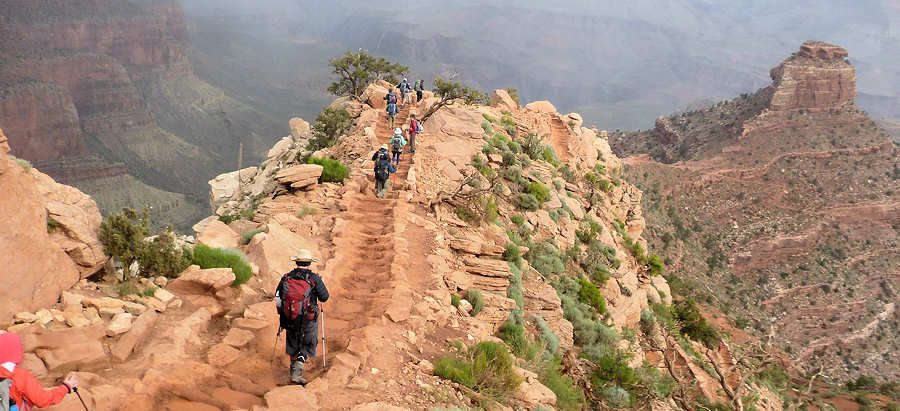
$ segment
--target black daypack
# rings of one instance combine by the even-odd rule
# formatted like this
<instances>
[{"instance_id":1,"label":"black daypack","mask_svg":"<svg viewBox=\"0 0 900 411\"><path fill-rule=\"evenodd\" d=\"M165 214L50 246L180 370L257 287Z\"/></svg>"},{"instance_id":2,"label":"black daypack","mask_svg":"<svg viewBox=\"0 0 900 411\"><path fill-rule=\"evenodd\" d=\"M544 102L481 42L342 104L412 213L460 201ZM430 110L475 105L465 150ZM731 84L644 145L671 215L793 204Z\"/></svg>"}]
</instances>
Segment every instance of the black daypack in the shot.
<instances>
[{"instance_id":1,"label":"black daypack","mask_svg":"<svg viewBox=\"0 0 900 411\"><path fill-rule=\"evenodd\" d=\"M313 300L314 296L313 293L315 286L311 271L302 269L295 269L283 277L279 287L279 295L281 299L281 307L278 311L282 328L291 329L296 327L304 320L314 320L316 316L316 307Z\"/></svg>"},{"instance_id":2,"label":"black daypack","mask_svg":"<svg viewBox=\"0 0 900 411\"><path fill-rule=\"evenodd\" d=\"M392 144L392 151L396 153L398 153L402 152L402 146L401 139L399 138L393 138L391 142Z\"/></svg>"},{"instance_id":3,"label":"black daypack","mask_svg":"<svg viewBox=\"0 0 900 411\"><path fill-rule=\"evenodd\" d=\"M390 160L387 156L385 152L384 155L380 156L376 162L375 167L375 175L376 179L381 180L387 180L389 177L389 172Z\"/></svg>"}]
</instances>

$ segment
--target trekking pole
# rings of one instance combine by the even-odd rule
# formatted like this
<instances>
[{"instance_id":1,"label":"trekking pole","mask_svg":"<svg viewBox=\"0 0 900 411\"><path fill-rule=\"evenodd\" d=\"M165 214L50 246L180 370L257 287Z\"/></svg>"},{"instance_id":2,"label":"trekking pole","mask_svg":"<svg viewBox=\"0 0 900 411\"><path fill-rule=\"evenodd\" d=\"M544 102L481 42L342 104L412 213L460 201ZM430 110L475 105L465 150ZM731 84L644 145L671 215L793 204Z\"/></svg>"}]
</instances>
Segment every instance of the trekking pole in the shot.
<instances>
[{"instance_id":1,"label":"trekking pole","mask_svg":"<svg viewBox=\"0 0 900 411\"><path fill-rule=\"evenodd\" d=\"M270 366L274 364L274 358L276 353L278 340L283 329L280 325L277 332L276 331L276 335L275 342L273 348L273 352L272 356L270 360Z\"/></svg>"},{"instance_id":2,"label":"trekking pole","mask_svg":"<svg viewBox=\"0 0 900 411\"><path fill-rule=\"evenodd\" d=\"M322 328L322 338L323 360L323 369L327 367L326 356L327 358L327 349L325 331L325 315L324 304L320 305L320 309L322 316L321 326Z\"/></svg>"},{"instance_id":3,"label":"trekking pole","mask_svg":"<svg viewBox=\"0 0 900 411\"><path fill-rule=\"evenodd\" d=\"M85 411L89 411L87 406L79 392L77 387L72 387L73 392L76 394L83 406L85 410Z\"/></svg>"}]
</instances>

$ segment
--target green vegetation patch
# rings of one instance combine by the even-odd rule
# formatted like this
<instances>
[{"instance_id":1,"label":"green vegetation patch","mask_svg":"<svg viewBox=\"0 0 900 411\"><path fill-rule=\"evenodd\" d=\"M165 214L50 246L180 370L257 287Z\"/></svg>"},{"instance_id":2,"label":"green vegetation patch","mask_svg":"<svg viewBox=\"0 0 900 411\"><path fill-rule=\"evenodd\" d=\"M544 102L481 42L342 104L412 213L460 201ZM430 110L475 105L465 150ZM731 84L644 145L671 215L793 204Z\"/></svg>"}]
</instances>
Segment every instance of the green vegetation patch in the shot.
<instances>
[{"instance_id":1,"label":"green vegetation patch","mask_svg":"<svg viewBox=\"0 0 900 411\"><path fill-rule=\"evenodd\" d=\"M231 249L214 248L201 244L194 248L191 258L192 263L198 265L203 269L214 268L231 268L236 277L232 285L236 287L247 282L253 275L250 265L248 264L245 256L240 251Z\"/></svg>"},{"instance_id":2,"label":"green vegetation patch","mask_svg":"<svg viewBox=\"0 0 900 411\"><path fill-rule=\"evenodd\" d=\"M494 401L503 402L508 399L523 380L513 369L514 361L512 356L503 344L485 341L479 343L460 353L438 359L435 364L435 374L442 377L467 387Z\"/></svg>"},{"instance_id":3,"label":"green vegetation patch","mask_svg":"<svg viewBox=\"0 0 900 411\"><path fill-rule=\"evenodd\" d=\"M349 176L349 169L338 160L320 157L310 157L307 162L309 164L317 164L323 166L323 172L319 179L319 183L326 182L331 182L340 183Z\"/></svg>"}]
</instances>

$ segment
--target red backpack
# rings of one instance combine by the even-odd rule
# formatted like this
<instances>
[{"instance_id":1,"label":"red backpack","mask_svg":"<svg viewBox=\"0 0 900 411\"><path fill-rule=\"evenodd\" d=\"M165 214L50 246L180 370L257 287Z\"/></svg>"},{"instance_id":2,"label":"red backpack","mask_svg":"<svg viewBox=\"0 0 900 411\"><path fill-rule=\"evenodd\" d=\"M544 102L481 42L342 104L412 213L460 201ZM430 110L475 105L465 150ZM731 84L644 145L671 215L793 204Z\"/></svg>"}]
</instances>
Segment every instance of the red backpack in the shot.
<instances>
[{"instance_id":1,"label":"red backpack","mask_svg":"<svg viewBox=\"0 0 900 411\"><path fill-rule=\"evenodd\" d=\"M292 271L284 276L280 285L279 293L282 303L279 313L281 317L283 325L294 325L298 323L303 319L310 320L314 320L316 315L316 309L313 301L312 301L315 284L312 278L310 277L311 271L301 269ZM301 315L305 313L305 317Z\"/></svg>"}]
</instances>

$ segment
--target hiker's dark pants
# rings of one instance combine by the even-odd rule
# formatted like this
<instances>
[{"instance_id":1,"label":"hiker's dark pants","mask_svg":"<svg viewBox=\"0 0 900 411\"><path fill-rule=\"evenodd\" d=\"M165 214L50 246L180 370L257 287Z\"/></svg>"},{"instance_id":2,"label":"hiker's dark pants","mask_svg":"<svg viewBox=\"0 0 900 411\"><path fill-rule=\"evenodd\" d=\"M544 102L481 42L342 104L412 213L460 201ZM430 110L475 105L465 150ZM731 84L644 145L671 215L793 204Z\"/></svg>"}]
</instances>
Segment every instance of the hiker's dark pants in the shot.
<instances>
[{"instance_id":1,"label":"hiker's dark pants","mask_svg":"<svg viewBox=\"0 0 900 411\"><path fill-rule=\"evenodd\" d=\"M317 320L309 320L302 322L300 328L294 330L286 329L286 354L292 357L302 355L307 359L315 357L318 339L318 324Z\"/></svg>"},{"instance_id":2,"label":"hiker's dark pants","mask_svg":"<svg viewBox=\"0 0 900 411\"><path fill-rule=\"evenodd\" d=\"M410 133L410 152L415 152L415 143L416 133Z\"/></svg>"},{"instance_id":3,"label":"hiker's dark pants","mask_svg":"<svg viewBox=\"0 0 900 411\"><path fill-rule=\"evenodd\" d=\"M396 152L392 152L392 162L396 163L394 164L399 164L401 152L400 152L394 151Z\"/></svg>"},{"instance_id":4,"label":"hiker's dark pants","mask_svg":"<svg viewBox=\"0 0 900 411\"><path fill-rule=\"evenodd\" d=\"M423 91L419 90L420 91L416 91L417 98L416 103L421 102L423 95Z\"/></svg>"},{"instance_id":5,"label":"hiker's dark pants","mask_svg":"<svg viewBox=\"0 0 900 411\"><path fill-rule=\"evenodd\" d=\"M381 180L377 178L376 177L376 182L375 186L376 196L380 198L384 197L387 190L387 185L388 179Z\"/></svg>"}]
</instances>

